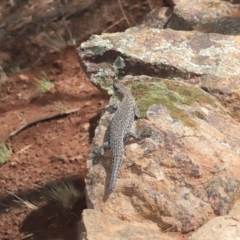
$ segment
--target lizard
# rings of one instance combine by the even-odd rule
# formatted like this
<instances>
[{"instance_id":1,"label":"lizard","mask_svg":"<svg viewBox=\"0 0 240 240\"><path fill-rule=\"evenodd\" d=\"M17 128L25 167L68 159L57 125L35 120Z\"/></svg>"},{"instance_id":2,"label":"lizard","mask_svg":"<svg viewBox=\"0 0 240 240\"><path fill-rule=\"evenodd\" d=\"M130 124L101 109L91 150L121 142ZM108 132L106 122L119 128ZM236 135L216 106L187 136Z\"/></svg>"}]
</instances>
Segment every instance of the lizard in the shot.
<instances>
[{"instance_id":1,"label":"lizard","mask_svg":"<svg viewBox=\"0 0 240 240\"><path fill-rule=\"evenodd\" d=\"M140 118L139 112L134 98L129 88L121 83L115 81L113 84L113 88L116 95L121 101L117 106L113 105L116 111L112 119L110 124L110 128L109 141L103 143L99 150L100 157L104 156L105 149L111 149L112 155L112 165L110 181L108 187L108 189L111 193L115 187L116 183L120 170L123 161L124 149L124 142L128 140L128 138L132 137L139 140L139 136L131 132L131 128L135 118Z\"/></svg>"}]
</instances>

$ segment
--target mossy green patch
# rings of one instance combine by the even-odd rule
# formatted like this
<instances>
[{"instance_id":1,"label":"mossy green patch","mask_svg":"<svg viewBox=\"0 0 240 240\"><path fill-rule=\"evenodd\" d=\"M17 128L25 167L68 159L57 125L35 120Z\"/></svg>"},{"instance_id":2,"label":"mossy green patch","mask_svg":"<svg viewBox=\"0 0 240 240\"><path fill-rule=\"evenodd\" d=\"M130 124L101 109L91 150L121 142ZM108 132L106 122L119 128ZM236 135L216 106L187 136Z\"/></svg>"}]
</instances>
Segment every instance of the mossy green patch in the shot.
<instances>
[{"instance_id":1,"label":"mossy green patch","mask_svg":"<svg viewBox=\"0 0 240 240\"><path fill-rule=\"evenodd\" d=\"M176 92L183 97L183 99L182 104L191 105L195 102L212 105L214 107L216 107L216 103L213 97L212 97L199 88L190 86L186 86L172 81L166 81L167 88L172 91L174 91Z\"/></svg>"},{"instance_id":2,"label":"mossy green patch","mask_svg":"<svg viewBox=\"0 0 240 240\"><path fill-rule=\"evenodd\" d=\"M141 82L129 83L128 85L131 89L132 93L136 100L137 105L138 105L141 117L146 117L146 112L151 105L156 104L161 104L165 106L169 111L172 117L177 119L181 121L188 126L195 127L196 124L179 106L183 104L187 105L191 105L196 102L207 103L213 105L215 101L209 96L199 89L171 82L172 81L162 81L160 82Z\"/></svg>"}]
</instances>

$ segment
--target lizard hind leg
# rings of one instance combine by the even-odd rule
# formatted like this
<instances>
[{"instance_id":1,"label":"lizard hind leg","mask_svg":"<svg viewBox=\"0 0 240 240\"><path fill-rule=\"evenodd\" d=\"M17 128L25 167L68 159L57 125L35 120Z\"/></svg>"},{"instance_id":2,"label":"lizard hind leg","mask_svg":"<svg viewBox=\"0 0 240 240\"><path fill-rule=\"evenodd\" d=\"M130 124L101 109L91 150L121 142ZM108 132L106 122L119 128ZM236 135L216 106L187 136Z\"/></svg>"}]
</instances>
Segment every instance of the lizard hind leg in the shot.
<instances>
[{"instance_id":1,"label":"lizard hind leg","mask_svg":"<svg viewBox=\"0 0 240 240\"><path fill-rule=\"evenodd\" d=\"M142 137L132 132L130 132L125 136L124 141L125 142L126 142L130 139L128 138L134 138L136 140L142 139L140 138Z\"/></svg>"},{"instance_id":2,"label":"lizard hind leg","mask_svg":"<svg viewBox=\"0 0 240 240\"><path fill-rule=\"evenodd\" d=\"M110 149L110 145L109 142L104 142L100 148L98 152L98 155L101 157L103 157L105 152L105 150Z\"/></svg>"},{"instance_id":3,"label":"lizard hind leg","mask_svg":"<svg viewBox=\"0 0 240 240\"><path fill-rule=\"evenodd\" d=\"M104 142L99 149L96 154L96 157L94 161L94 164L98 163L101 157L102 158L104 156L105 150L110 149L110 145L109 142Z\"/></svg>"}]
</instances>

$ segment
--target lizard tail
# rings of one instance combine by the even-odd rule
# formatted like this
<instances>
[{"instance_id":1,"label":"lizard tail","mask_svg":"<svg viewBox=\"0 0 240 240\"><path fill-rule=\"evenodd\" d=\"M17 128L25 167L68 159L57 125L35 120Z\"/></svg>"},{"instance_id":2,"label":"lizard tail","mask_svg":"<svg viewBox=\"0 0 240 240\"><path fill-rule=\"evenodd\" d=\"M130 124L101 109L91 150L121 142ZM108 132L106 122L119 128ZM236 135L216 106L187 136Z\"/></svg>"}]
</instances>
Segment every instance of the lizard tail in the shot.
<instances>
[{"instance_id":1,"label":"lizard tail","mask_svg":"<svg viewBox=\"0 0 240 240\"><path fill-rule=\"evenodd\" d=\"M119 142L116 147L113 147L112 152L113 155L112 168L110 180L108 187L108 189L111 193L115 187L118 176L120 172L121 166L122 164L124 151L123 144L120 145Z\"/></svg>"}]
</instances>

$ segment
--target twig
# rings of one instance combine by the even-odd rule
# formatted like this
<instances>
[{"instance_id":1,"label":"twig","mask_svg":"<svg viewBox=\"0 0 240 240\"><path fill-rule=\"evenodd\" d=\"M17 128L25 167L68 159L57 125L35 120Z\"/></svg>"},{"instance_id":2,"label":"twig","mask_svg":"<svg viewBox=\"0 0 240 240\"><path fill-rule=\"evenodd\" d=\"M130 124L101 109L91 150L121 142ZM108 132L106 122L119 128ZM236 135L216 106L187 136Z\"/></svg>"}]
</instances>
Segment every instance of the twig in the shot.
<instances>
[{"instance_id":1,"label":"twig","mask_svg":"<svg viewBox=\"0 0 240 240\"><path fill-rule=\"evenodd\" d=\"M40 122L48 121L58 117L64 117L68 115L79 111L80 110L79 108L75 108L75 109L68 110L68 111L55 114L45 117L34 120L23 125L19 128L11 133L9 136L9 138L10 138L16 135L20 132L27 128Z\"/></svg>"},{"instance_id":2,"label":"twig","mask_svg":"<svg viewBox=\"0 0 240 240\"><path fill-rule=\"evenodd\" d=\"M29 145L28 145L23 148L16 153L17 154L24 152L26 150L32 146L31 144Z\"/></svg>"},{"instance_id":3,"label":"twig","mask_svg":"<svg viewBox=\"0 0 240 240\"><path fill-rule=\"evenodd\" d=\"M29 234L28 234L22 237L21 240L23 240L31 237L35 234L31 233Z\"/></svg>"},{"instance_id":4,"label":"twig","mask_svg":"<svg viewBox=\"0 0 240 240\"><path fill-rule=\"evenodd\" d=\"M130 22L129 22L127 17L123 9L121 2L121 0L118 0L119 5L123 14L125 19L129 26L130 28Z\"/></svg>"},{"instance_id":5,"label":"twig","mask_svg":"<svg viewBox=\"0 0 240 240\"><path fill-rule=\"evenodd\" d=\"M124 17L122 18L118 21L114 23L103 31L103 33L107 31L116 25L120 22L126 18Z\"/></svg>"}]
</instances>

